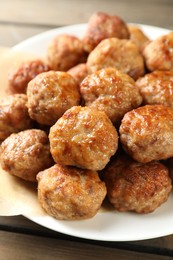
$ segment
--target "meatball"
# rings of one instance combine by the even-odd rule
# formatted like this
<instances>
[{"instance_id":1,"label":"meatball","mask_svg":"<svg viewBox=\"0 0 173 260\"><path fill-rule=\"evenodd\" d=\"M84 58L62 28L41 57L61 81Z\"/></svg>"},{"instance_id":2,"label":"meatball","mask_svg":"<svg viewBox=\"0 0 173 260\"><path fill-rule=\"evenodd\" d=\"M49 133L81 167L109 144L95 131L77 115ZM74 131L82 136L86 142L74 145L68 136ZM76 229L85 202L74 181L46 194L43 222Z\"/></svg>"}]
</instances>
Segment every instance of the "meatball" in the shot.
<instances>
[{"instance_id":1,"label":"meatball","mask_svg":"<svg viewBox=\"0 0 173 260\"><path fill-rule=\"evenodd\" d=\"M38 123L48 125L52 125L56 122L58 118L60 118L65 111L71 107L79 104L80 100L80 95L77 82L75 80L71 75L65 72L55 71L51 71L43 73L37 75L33 80L29 82L27 90L28 102L28 110L30 117L38 122Z\"/></svg>"},{"instance_id":2,"label":"meatball","mask_svg":"<svg viewBox=\"0 0 173 260\"><path fill-rule=\"evenodd\" d=\"M132 25L128 25L128 29L130 33L130 40L135 43L135 44L139 49L141 52L143 49L146 45L147 44L148 44L150 40L138 26Z\"/></svg>"},{"instance_id":3,"label":"meatball","mask_svg":"<svg viewBox=\"0 0 173 260\"><path fill-rule=\"evenodd\" d=\"M94 216L98 211L106 195L106 188L105 183L101 181L99 177L97 172L88 170L84 170L73 167L67 166L63 166L59 164L55 164L54 166L48 169L41 172L37 175L38 185L38 195L39 201L44 210L50 215L58 219L69 220L77 220L90 218Z\"/></svg>"},{"instance_id":4,"label":"meatball","mask_svg":"<svg viewBox=\"0 0 173 260\"><path fill-rule=\"evenodd\" d=\"M105 68L107 69L102 69L98 71L87 76L82 82L80 86L80 90L83 98L85 101L85 105L89 106L98 110L103 111L106 113L113 123L119 123L122 118L126 112L130 110L139 106L142 102L142 98L137 87L135 85L135 81L129 76L113 68Z\"/></svg>"},{"instance_id":5,"label":"meatball","mask_svg":"<svg viewBox=\"0 0 173 260\"><path fill-rule=\"evenodd\" d=\"M42 72L45 72L49 70L50 69L48 65L46 64L41 60L37 59L38 60L33 60L25 62L21 64L16 67L11 69L8 76L8 92L13 94L16 93L26 93L27 86L28 82L34 78L34 77Z\"/></svg>"},{"instance_id":6,"label":"meatball","mask_svg":"<svg viewBox=\"0 0 173 260\"><path fill-rule=\"evenodd\" d=\"M144 105L145 104L160 104L173 107L173 71L155 71L145 75L144 77L139 78L136 82L137 87L138 87L143 98Z\"/></svg>"},{"instance_id":7,"label":"meatball","mask_svg":"<svg viewBox=\"0 0 173 260\"><path fill-rule=\"evenodd\" d=\"M124 73L126 73L136 80L139 76L143 76L144 72L144 63L143 58L138 49L138 48L132 41L128 40L113 38L102 40L93 51L89 54L87 62L88 70L89 73L92 73L103 68L109 67L113 67L120 70Z\"/></svg>"},{"instance_id":8,"label":"meatball","mask_svg":"<svg viewBox=\"0 0 173 260\"><path fill-rule=\"evenodd\" d=\"M53 160L50 153L49 141L47 136L44 131L37 129L29 129L31 130L20 131L22 132L12 134L2 142L0 149L0 153L1 165L2 169L13 175L17 176L25 180L34 182L36 180L36 176L38 172L43 170L53 165Z\"/></svg>"},{"instance_id":9,"label":"meatball","mask_svg":"<svg viewBox=\"0 0 173 260\"><path fill-rule=\"evenodd\" d=\"M0 141L4 140L7 137L12 133L27 129L32 127L33 124L31 119L30 118L28 113L28 109L26 105L27 101L27 96L24 94L12 94L14 95L9 95L0 99Z\"/></svg>"},{"instance_id":10,"label":"meatball","mask_svg":"<svg viewBox=\"0 0 173 260\"><path fill-rule=\"evenodd\" d=\"M146 163L155 160L159 160L166 159L173 156L173 108L160 105L146 105L126 113L123 119L119 129L121 142L126 152L139 162Z\"/></svg>"},{"instance_id":11,"label":"meatball","mask_svg":"<svg viewBox=\"0 0 173 260\"><path fill-rule=\"evenodd\" d=\"M86 31L83 38L84 47L87 52L91 52L102 40L107 38L114 37L122 39L125 38L129 38L129 32L126 23L119 17L114 15L112 16L102 12L97 12L90 17Z\"/></svg>"},{"instance_id":12,"label":"meatball","mask_svg":"<svg viewBox=\"0 0 173 260\"><path fill-rule=\"evenodd\" d=\"M97 111L88 107L75 106L65 112L63 116L51 127L49 136L50 142L51 153L55 161L64 165L78 166L76 167L85 168L91 170L99 170L103 169L108 162L111 156L116 152L118 145L118 137L117 132L115 128L105 113L100 111Z\"/></svg>"},{"instance_id":13,"label":"meatball","mask_svg":"<svg viewBox=\"0 0 173 260\"><path fill-rule=\"evenodd\" d=\"M168 169L161 163L157 162L151 162L144 164L134 161L126 156L122 156L112 162L107 168L104 173L104 180L106 184L107 188L107 194L110 201L114 208L120 211L134 211L138 213L148 213L152 212L156 209L162 204L167 201L172 188L171 180L168 173Z\"/></svg>"},{"instance_id":14,"label":"meatball","mask_svg":"<svg viewBox=\"0 0 173 260\"><path fill-rule=\"evenodd\" d=\"M173 70L173 50L172 52L173 46L173 32L169 33L169 34L161 36L155 40L146 45L143 51L143 55L145 60L146 65L149 71L160 70Z\"/></svg>"},{"instance_id":15,"label":"meatball","mask_svg":"<svg viewBox=\"0 0 173 260\"><path fill-rule=\"evenodd\" d=\"M47 59L48 63L53 70L66 71L86 59L86 54L84 50L82 41L76 37L71 35L66 35L62 34L64 35L57 35L50 43L47 50Z\"/></svg>"},{"instance_id":16,"label":"meatball","mask_svg":"<svg viewBox=\"0 0 173 260\"><path fill-rule=\"evenodd\" d=\"M67 72L77 81L78 85L81 83L84 78L88 75L88 71L87 68L86 63L82 63L80 64L79 64L75 66L69 70Z\"/></svg>"}]
</instances>

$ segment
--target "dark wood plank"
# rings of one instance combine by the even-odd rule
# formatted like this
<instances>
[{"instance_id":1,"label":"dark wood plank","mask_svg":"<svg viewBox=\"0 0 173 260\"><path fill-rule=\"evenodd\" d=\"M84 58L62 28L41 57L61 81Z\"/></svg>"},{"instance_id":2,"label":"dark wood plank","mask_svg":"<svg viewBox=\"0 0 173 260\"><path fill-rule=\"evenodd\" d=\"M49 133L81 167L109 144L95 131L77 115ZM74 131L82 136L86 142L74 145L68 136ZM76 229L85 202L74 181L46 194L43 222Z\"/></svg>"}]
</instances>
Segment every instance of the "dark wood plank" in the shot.
<instances>
[{"instance_id":1,"label":"dark wood plank","mask_svg":"<svg viewBox=\"0 0 173 260\"><path fill-rule=\"evenodd\" d=\"M100 247L102 246L91 244L86 243L84 244L79 242L73 241L66 241L65 244L63 240L53 238L37 237L31 235L27 235L7 232L1 231L0 234L1 239L0 246L0 258L5 260L12 259L25 259L43 260L46 259L68 259L73 260L84 259L111 259L109 260L119 259L123 260L126 259L133 260L146 259L150 260L155 259L166 260L172 259L171 256L164 256L145 253L133 252L135 251L122 250L114 248Z\"/></svg>"}]
</instances>

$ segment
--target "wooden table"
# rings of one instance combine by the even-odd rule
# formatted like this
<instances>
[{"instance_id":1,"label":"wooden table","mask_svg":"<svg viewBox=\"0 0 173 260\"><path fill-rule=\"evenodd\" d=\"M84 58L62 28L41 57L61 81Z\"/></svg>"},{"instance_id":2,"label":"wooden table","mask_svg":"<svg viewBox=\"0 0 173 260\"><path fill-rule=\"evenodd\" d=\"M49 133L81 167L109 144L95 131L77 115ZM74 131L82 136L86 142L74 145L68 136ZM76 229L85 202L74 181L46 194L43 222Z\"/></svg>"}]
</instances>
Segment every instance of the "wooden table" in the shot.
<instances>
[{"instance_id":1,"label":"wooden table","mask_svg":"<svg viewBox=\"0 0 173 260\"><path fill-rule=\"evenodd\" d=\"M0 46L5 47L10 47L29 37L41 32L57 27L65 25L87 22L91 14L99 10L118 15L126 21L147 24L173 29L173 0L147 0L143 1L137 0L119 0L115 1L111 0L88 0L84 1L80 0L55 0L24 0L26 1L19 0L7 1L0 0ZM129 259L172 259L173 255L173 235L160 238L135 242L103 242L81 239L54 232L38 225L34 223L22 216L4 217L0 216L0 259L10 260L27 259L71 259Z\"/></svg>"}]
</instances>

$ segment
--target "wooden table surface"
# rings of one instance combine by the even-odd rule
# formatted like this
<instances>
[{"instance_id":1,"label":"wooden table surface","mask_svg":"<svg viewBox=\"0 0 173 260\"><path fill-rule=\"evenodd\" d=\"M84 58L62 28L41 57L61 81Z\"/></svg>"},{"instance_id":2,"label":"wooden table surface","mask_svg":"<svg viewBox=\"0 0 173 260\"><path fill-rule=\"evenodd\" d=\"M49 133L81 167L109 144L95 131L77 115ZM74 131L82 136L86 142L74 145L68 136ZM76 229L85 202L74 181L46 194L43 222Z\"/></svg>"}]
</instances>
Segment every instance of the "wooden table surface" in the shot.
<instances>
[{"instance_id":1,"label":"wooden table surface","mask_svg":"<svg viewBox=\"0 0 173 260\"><path fill-rule=\"evenodd\" d=\"M147 0L143 1L137 0L88 0L84 1L80 0L23 0L0 0L0 50L5 51L7 47L11 47L23 40L27 38L47 30L65 25L87 22L91 14L97 11L104 11L109 13L118 15L128 22L142 23L167 28L173 30L173 0ZM55 232L40 226L21 216L4 217L0 216L0 259L10 260L27 259L82 259L153 259L172 259L173 255L173 235L166 236L161 238L131 242L103 242L80 239Z\"/></svg>"}]
</instances>

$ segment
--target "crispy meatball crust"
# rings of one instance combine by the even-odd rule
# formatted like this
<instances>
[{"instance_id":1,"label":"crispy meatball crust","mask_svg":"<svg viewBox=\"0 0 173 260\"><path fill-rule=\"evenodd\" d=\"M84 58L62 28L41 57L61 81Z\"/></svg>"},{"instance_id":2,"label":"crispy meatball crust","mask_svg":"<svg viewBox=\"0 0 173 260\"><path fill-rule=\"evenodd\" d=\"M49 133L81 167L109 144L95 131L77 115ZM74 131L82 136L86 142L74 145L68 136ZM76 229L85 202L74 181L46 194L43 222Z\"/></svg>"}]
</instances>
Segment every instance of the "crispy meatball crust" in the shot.
<instances>
[{"instance_id":1,"label":"crispy meatball crust","mask_svg":"<svg viewBox=\"0 0 173 260\"><path fill-rule=\"evenodd\" d=\"M82 41L76 37L71 35L67 35L63 34L64 35L57 35L50 43L47 50L47 59L48 63L51 68L51 69L61 71L66 71L68 70L79 63L81 63L85 58L86 60L86 54L84 50Z\"/></svg>"},{"instance_id":2,"label":"crispy meatball crust","mask_svg":"<svg viewBox=\"0 0 173 260\"><path fill-rule=\"evenodd\" d=\"M75 106L65 112L63 116L51 127L49 136L50 142L51 153L55 161L64 165L70 165L91 170L99 170L103 169L108 162L111 156L116 152L118 145L118 137L117 132L115 128L105 113L88 107Z\"/></svg>"},{"instance_id":3,"label":"crispy meatball crust","mask_svg":"<svg viewBox=\"0 0 173 260\"><path fill-rule=\"evenodd\" d=\"M151 162L144 164L136 162L125 156L122 156L114 161L107 168L104 173L104 180L106 184L108 197L111 203L118 211L134 211L138 213L148 213L152 212L156 209L162 204L167 201L172 188L171 180L168 173L168 169L162 164L158 162Z\"/></svg>"},{"instance_id":4,"label":"crispy meatball crust","mask_svg":"<svg viewBox=\"0 0 173 260\"><path fill-rule=\"evenodd\" d=\"M173 50L172 52L173 46L173 32L170 33L162 36L153 41L146 45L144 49L143 50L143 54L147 68L151 71L158 70L173 70Z\"/></svg>"},{"instance_id":5,"label":"crispy meatball crust","mask_svg":"<svg viewBox=\"0 0 173 260\"><path fill-rule=\"evenodd\" d=\"M123 39L129 38L129 32L126 24L120 17L116 16L111 16L105 13L101 12L97 12L90 17L88 24L87 29L83 37L84 47L87 52L91 52L102 40L107 38L114 37L118 38Z\"/></svg>"},{"instance_id":6,"label":"crispy meatball crust","mask_svg":"<svg viewBox=\"0 0 173 260\"><path fill-rule=\"evenodd\" d=\"M135 43L135 44L139 49L141 52L143 49L145 45L146 47L147 42L148 44L150 40L145 34L138 26L132 25L128 25L128 28L130 35L129 39L134 43Z\"/></svg>"},{"instance_id":7,"label":"crispy meatball crust","mask_svg":"<svg viewBox=\"0 0 173 260\"><path fill-rule=\"evenodd\" d=\"M145 75L144 77L139 78L136 82L137 87L138 87L143 98L144 105L145 104L161 104L167 106L173 107L173 71L155 71Z\"/></svg>"},{"instance_id":8,"label":"crispy meatball crust","mask_svg":"<svg viewBox=\"0 0 173 260\"><path fill-rule=\"evenodd\" d=\"M30 117L38 122L38 123L48 125L52 125L56 122L58 118L60 118L65 111L71 107L79 104L80 100L80 95L77 82L75 80L71 75L65 72L55 71L51 71L42 73L29 82L27 90L28 102L28 110Z\"/></svg>"},{"instance_id":9,"label":"crispy meatball crust","mask_svg":"<svg viewBox=\"0 0 173 260\"><path fill-rule=\"evenodd\" d=\"M27 85L31 79L32 80L37 75L43 72L49 71L50 69L50 67L41 60L37 59L38 60L33 60L25 62L20 65L19 65L16 67L11 69L8 76L8 87L7 91L10 93L14 94L15 93L26 93Z\"/></svg>"},{"instance_id":10,"label":"crispy meatball crust","mask_svg":"<svg viewBox=\"0 0 173 260\"><path fill-rule=\"evenodd\" d=\"M17 176L25 180L34 182L36 180L36 176L38 172L43 170L53 165L53 160L50 153L49 141L47 136L44 131L36 129L31 129L27 130L14 134L12 134L2 142L0 149L0 158L2 170L3 169L12 175Z\"/></svg>"},{"instance_id":11,"label":"crispy meatball crust","mask_svg":"<svg viewBox=\"0 0 173 260\"><path fill-rule=\"evenodd\" d=\"M80 91L84 100L85 100L85 105L92 107L100 111L104 111L106 113L113 123L117 123L121 120L125 113L139 106L142 102L142 98L137 87L135 85L135 81L129 76L113 68L107 68L95 72L87 76L82 82L80 86Z\"/></svg>"},{"instance_id":12,"label":"crispy meatball crust","mask_svg":"<svg viewBox=\"0 0 173 260\"><path fill-rule=\"evenodd\" d=\"M106 188L105 183L101 181L99 177L97 172L88 170L84 170L73 167L67 166L63 166L59 164L55 164L54 166L42 172L37 175L38 185L38 195L39 201L44 210L50 215L58 219L69 220L77 220L91 218L97 213L106 195Z\"/></svg>"},{"instance_id":13,"label":"crispy meatball crust","mask_svg":"<svg viewBox=\"0 0 173 260\"><path fill-rule=\"evenodd\" d=\"M82 81L88 74L87 66L86 63L81 63L68 70L67 72L77 81L78 85L82 82Z\"/></svg>"},{"instance_id":14,"label":"crispy meatball crust","mask_svg":"<svg viewBox=\"0 0 173 260\"><path fill-rule=\"evenodd\" d=\"M143 76L144 74L144 63L143 58L139 51L137 46L130 40L121 39L113 38L102 40L97 46L89 55L87 61L88 73L92 73L103 68L112 67L122 71L124 73L129 74L132 78L136 80L139 76Z\"/></svg>"},{"instance_id":15,"label":"crispy meatball crust","mask_svg":"<svg viewBox=\"0 0 173 260\"><path fill-rule=\"evenodd\" d=\"M124 149L134 159L140 162L144 163L149 162L155 160L159 160L166 159L173 156L173 108L160 105L146 105L126 113L123 119L119 129L120 135L120 139Z\"/></svg>"},{"instance_id":16,"label":"crispy meatball crust","mask_svg":"<svg viewBox=\"0 0 173 260\"><path fill-rule=\"evenodd\" d=\"M1 97L0 104L0 141L4 140L6 138L12 133L18 132L32 127L33 123L29 116L28 111L28 109L26 105L27 101L27 96L24 94L15 94L13 95L9 95L2 98Z\"/></svg>"}]
</instances>

